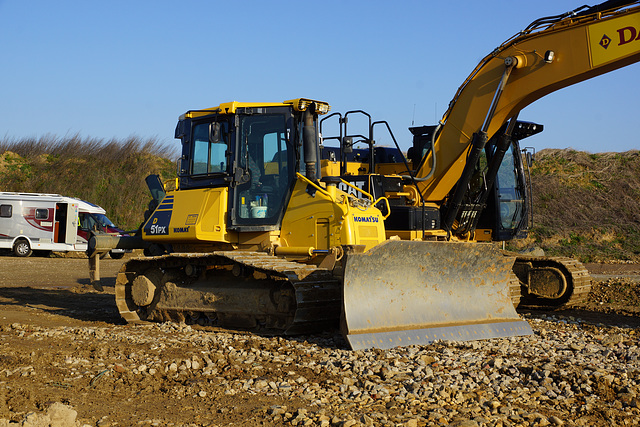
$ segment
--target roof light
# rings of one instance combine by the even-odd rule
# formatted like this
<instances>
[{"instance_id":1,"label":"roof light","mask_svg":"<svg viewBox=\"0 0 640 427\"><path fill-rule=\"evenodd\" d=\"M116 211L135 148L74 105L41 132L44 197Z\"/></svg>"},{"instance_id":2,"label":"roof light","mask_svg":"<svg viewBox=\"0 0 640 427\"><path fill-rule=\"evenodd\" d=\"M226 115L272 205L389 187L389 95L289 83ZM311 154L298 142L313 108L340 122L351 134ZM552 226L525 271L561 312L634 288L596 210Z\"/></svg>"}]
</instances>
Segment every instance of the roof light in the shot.
<instances>
[{"instance_id":1,"label":"roof light","mask_svg":"<svg viewBox=\"0 0 640 427\"><path fill-rule=\"evenodd\" d=\"M317 114L327 114L330 110L330 105L325 102L308 99L302 98L292 100L284 101L285 104L292 104L294 109L297 111L306 111L309 106L314 102L316 109Z\"/></svg>"}]
</instances>

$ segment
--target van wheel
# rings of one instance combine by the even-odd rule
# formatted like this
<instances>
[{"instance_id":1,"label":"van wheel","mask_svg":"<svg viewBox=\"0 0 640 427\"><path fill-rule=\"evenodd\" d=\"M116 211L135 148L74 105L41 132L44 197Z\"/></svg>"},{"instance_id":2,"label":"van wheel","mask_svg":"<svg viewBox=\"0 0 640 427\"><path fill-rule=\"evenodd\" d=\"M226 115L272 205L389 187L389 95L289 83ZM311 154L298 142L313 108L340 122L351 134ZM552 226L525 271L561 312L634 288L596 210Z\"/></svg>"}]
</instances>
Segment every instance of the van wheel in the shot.
<instances>
[{"instance_id":1,"label":"van wheel","mask_svg":"<svg viewBox=\"0 0 640 427\"><path fill-rule=\"evenodd\" d=\"M28 241L24 239L19 239L15 244L13 250L14 254L19 257L27 257L31 255L32 251L31 249Z\"/></svg>"}]
</instances>

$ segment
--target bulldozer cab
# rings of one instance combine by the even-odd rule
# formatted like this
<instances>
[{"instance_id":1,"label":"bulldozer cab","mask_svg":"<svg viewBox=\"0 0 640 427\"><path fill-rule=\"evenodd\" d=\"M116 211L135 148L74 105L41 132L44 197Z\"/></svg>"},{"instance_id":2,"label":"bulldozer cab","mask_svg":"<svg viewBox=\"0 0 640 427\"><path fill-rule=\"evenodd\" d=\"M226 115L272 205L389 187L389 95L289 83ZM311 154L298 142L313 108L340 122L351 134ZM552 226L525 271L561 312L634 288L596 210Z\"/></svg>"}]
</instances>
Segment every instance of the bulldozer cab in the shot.
<instances>
[{"instance_id":1,"label":"bulldozer cab","mask_svg":"<svg viewBox=\"0 0 640 427\"><path fill-rule=\"evenodd\" d=\"M176 129L176 137L182 140L182 155L178 167L180 189L228 187L228 229L241 232L254 232L278 230L296 178L296 172L305 173L304 154L302 113L289 105L277 105L255 106L251 104L225 109L231 113L222 114L221 109L192 111L182 117Z\"/></svg>"}]
</instances>

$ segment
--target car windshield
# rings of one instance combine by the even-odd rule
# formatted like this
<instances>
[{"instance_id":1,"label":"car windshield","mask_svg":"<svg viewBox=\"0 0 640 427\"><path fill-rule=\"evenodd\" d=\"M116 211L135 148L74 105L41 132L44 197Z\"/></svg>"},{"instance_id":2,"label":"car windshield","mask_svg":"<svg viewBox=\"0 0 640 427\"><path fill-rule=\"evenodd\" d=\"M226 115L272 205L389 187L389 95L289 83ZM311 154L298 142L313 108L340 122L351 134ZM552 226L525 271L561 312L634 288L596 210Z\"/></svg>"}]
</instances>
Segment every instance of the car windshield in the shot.
<instances>
[{"instance_id":1,"label":"car windshield","mask_svg":"<svg viewBox=\"0 0 640 427\"><path fill-rule=\"evenodd\" d=\"M92 230L104 229L106 227L116 227L104 214L88 213L80 213L79 217L80 217L81 226L83 229Z\"/></svg>"},{"instance_id":2,"label":"car windshield","mask_svg":"<svg viewBox=\"0 0 640 427\"><path fill-rule=\"evenodd\" d=\"M115 227L115 225L103 214L92 214L92 215L97 223L104 227L107 226L111 227Z\"/></svg>"}]
</instances>

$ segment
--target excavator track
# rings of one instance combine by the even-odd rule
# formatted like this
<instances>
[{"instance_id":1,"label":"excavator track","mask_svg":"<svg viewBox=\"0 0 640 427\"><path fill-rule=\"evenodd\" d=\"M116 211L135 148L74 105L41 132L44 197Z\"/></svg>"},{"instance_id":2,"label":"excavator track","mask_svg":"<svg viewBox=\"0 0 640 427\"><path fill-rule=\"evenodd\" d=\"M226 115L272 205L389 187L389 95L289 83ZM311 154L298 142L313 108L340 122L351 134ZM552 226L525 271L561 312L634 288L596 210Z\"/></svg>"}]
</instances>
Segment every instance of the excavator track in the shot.
<instances>
[{"instance_id":1,"label":"excavator track","mask_svg":"<svg viewBox=\"0 0 640 427\"><path fill-rule=\"evenodd\" d=\"M180 253L153 257L133 259L124 264L117 276L116 285L116 303L121 315L127 322L162 321L188 322L268 333L287 334L309 333L338 327L341 310L341 283L330 270L295 262L260 252L234 251L221 251L206 254Z\"/></svg>"},{"instance_id":2,"label":"excavator track","mask_svg":"<svg viewBox=\"0 0 640 427\"><path fill-rule=\"evenodd\" d=\"M542 257L517 255L513 269L521 284L521 299L518 308L566 308L577 305L585 301L591 289L591 278L586 268L577 260L565 257ZM515 299L511 293L515 305Z\"/></svg>"}]
</instances>

